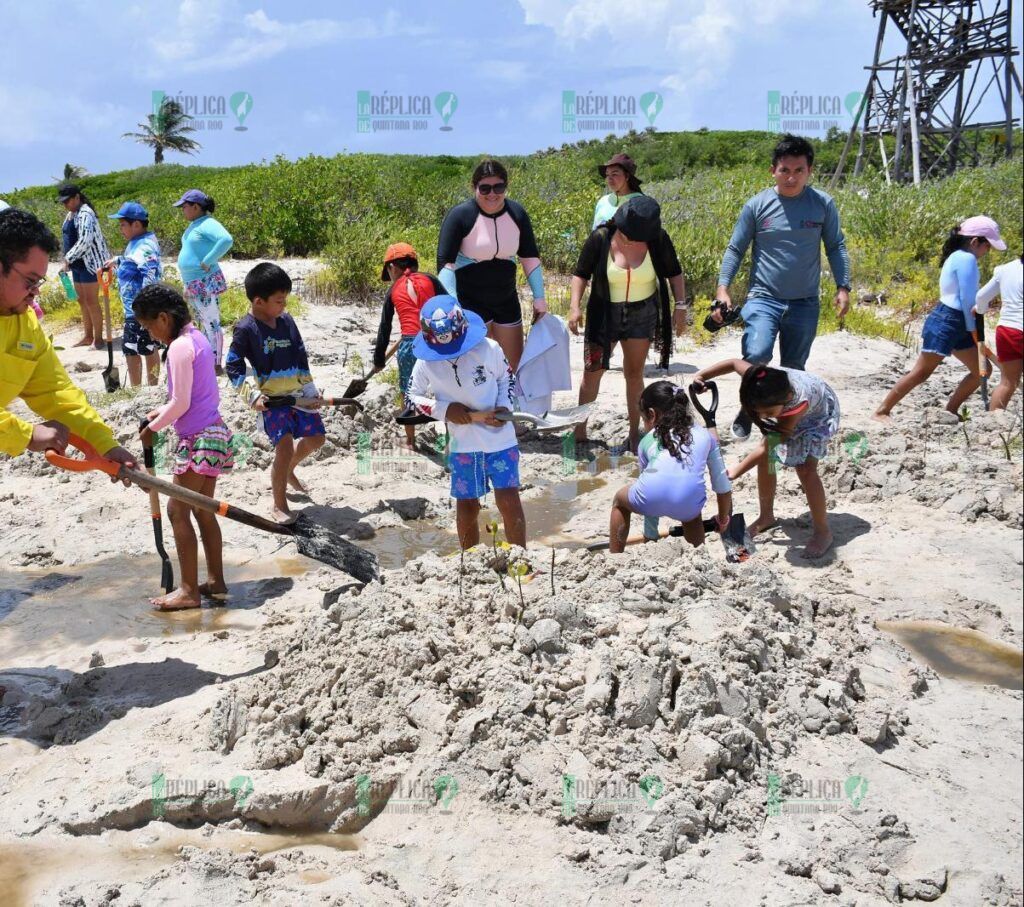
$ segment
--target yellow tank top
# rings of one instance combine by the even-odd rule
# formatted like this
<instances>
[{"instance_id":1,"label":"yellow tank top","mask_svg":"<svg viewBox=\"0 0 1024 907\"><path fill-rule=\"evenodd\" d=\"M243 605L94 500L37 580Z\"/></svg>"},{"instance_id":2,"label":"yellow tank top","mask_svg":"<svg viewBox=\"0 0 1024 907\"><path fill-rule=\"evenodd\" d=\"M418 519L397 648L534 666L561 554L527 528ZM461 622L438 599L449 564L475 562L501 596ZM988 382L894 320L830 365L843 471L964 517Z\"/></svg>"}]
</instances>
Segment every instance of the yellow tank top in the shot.
<instances>
[{"instance_id":1,"label":"yellow tank top","mask_svg":"<svg viewBox=\"0 0 1024 907\"><path fill-rule=\"evenodd\" d=\"M647 299L657 291L657 278L649 251L638 268L619 268L615 263L613 254L609 250L607 269L611 303L634 302Z\"/></svg>"}]
</instances>

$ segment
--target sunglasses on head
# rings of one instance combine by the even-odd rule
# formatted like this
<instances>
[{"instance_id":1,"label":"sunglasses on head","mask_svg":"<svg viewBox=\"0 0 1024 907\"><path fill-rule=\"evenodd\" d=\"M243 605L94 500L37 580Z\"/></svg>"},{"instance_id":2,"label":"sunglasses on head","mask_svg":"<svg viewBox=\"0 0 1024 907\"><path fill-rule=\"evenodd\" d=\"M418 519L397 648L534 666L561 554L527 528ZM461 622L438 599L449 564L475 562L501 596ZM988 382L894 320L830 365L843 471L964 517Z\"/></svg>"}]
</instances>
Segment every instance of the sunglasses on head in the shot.
<instances>
[{"instance_id":1,"label":"sunglasses on head","mask_svg":"<svg viewBox=\"0 0 1024 907\"><path fill-rule=\"evenodd\" d=\"M497 195L502 195L506 192L507 186L507 182L500 182L493 184L480 184L476 187L482 195L487 196L491 194L492 192Z\"/></svg>"}]
</instances>

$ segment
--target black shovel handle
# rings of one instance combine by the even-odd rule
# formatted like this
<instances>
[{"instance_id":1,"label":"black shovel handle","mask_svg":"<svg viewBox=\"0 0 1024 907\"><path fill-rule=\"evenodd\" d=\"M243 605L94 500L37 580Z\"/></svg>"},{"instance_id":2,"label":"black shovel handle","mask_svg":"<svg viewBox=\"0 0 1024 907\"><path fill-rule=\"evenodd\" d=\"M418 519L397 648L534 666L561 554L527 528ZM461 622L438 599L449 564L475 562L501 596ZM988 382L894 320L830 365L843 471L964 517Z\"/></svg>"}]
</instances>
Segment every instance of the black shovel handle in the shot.
<instances>
[{"instance_id":1,"label":"black shovel handle","mask_svg":"<svg viewBox=\"0 0 1024 907\"><path fill-rule=\"evenodd\" d=\"M154 451L152 446L143 444L143 454L144 464L147 470L152 474L155 467L155 460ZM145 416L139 419L139 426L140 434L143 429L148 427L149 421Z\"/></svg>"},{"instance_id":2,"label":"black shovel handle","mask_svg":"<svg viewBox=\"0 0 1024 907\"><path fill-rule=\"evenodd\" d=\"M695 408L701 415L707 428L716 428L716 423L715 414L716 414L719 402L719 391L716 382L712 381L707 381L703 382L704 388L711 391L712 397L711 402L709 407L705 407L700 401L695 385L691 384L689 390L689 396Z\"/></svg>"},{"instance_id":3,"label":"black shovel handle","mask_svg":"<svg viewBox=\"0 0 1024 907\"><path fill-rule=\"evenodd\" d=\"M154 535L155 548L161 559L161 586L166 593L170 593L174 588L173 566L164 545L163 539L161 507L158 493L154 490L150 490L149 495ZM155 459L153 446L143 444L143 457L146 470L151 476L155 475ZM140 421L140 431L148 426L148 421L144 416Z\"/></svg>"}]
</instances>

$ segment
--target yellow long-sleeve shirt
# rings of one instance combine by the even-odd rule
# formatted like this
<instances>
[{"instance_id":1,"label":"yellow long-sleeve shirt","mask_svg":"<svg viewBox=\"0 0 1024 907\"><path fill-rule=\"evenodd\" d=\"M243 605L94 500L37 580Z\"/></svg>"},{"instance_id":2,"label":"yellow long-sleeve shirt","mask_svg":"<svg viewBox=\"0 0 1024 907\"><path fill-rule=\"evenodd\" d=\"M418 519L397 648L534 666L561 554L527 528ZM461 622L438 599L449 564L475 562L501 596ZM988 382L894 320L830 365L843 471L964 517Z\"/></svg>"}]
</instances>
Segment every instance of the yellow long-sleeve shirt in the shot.
<instances>
[{"instance_id":1,"label":"yellow long-sleeve shirt","mask_svg":"<svg viewBox=\"0 0 1024 907\"><path fill-rule=\"evenodd\" d=\"M19 396L33 411L45 420L56 420L92 445L99 453L105 454L118 445L113 434L87 401L83 392L72 383L33 312L29 310L20 315L0 315L0 452L13 456L23 453L31 440L33 425L9 413L5 407Z\"/></svg>"}]
</instances>

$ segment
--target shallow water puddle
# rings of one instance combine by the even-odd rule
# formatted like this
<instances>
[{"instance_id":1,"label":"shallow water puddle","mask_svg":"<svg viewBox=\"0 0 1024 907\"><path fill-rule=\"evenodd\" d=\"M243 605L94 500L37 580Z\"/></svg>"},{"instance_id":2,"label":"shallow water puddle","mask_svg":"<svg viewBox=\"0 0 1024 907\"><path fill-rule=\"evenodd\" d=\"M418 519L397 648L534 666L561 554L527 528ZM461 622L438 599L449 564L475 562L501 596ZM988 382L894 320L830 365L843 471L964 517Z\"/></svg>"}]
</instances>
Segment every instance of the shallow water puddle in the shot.
<instances>
[{"instance_id":1,"label":"shallow water puddle","mask_svg":"<svg viewBox=\"0 0 1024 907\"><path fill-rule=\"evenodd\" d=\"M935 621L876 621L876 628L892 635L901 643L925 661L941 676L985 684L991 684L1014 690L1024 690L1024 651L993 639L975 630L955 627Z\"/></svg>"},{"instance_id":2,"label":"shallow water puddle","mask_svg":"<svg viewBox=\"0 0 1024 907\"><path fill-rule=\"evenodd\" d=\"M562 529L581 508L577 502L579 498L606 485L609 480L603 476L580 472L577 477L549 484L536 491L524 492L522 501L527 525L528 543L553 544L569 548L585 547L587 542L565 534ZM400 527L383 527L373 537L357 544L377 555L381 569L399 569L409 561L430 552L445 556L457 553L460 547L455 530L442 529L429 520L414 520ZM501 515L493 505L493 496L484 499L491 504L481 509L480 526L494 520L502 527ZM481 541L486 544L490 538L482 530ZM503 540L503 529L499 528Z\"/></svg>"},{"instance_id":3,"label":"shallow water puddle","mask_svg":"<svg viewBox=\"0 0 1024 907\"><path fill-rule=\"evenodd\" d=\"M294 832L258 833L217 829L211 834L204 834L202 829L181 829L165 823L154 823L142 830L129 832L106 832L103 836L17 839L0 839L0 901L6 907L19 907L37 902L43 891L74 883L123 883L137 881L174 864L180 847L187 845L206 851L220 849L241 855L254 850L262 855L294 848L325 847L340 851L358 850L355 836L321 832L313 833ZM309 885L326 881L332 876L319 870L305 870L308 877L299 879Z\"/></svg>"},{"instance_id":4,"label":"shallow water puddle","mask_svg":"<svg viewBox=\"0 0 1024 907\"><path fill-rule=\"evenodd\" d=\"M176 612L157 612L149 605L148 598L160 594L160 561L155 555L131 558L114 558L80 566L39 571L0 571L0 661L21 660L29 650L34 655L57 655L69 642L87 645L114 639L166 637L250 626L253 620L246 614L293 587L294 579L316 565L301 557L272 557L263 562L224 566L231 596L224 605Z\"/></svg>"}]
</instances>

